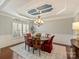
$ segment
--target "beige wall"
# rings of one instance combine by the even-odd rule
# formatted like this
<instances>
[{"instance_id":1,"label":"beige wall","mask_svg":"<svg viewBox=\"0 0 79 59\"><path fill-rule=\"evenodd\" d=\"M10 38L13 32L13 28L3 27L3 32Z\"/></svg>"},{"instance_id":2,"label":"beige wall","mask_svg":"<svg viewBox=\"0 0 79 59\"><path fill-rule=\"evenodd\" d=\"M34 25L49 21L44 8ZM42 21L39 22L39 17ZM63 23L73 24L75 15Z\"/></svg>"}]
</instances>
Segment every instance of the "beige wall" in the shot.
<instances>
[{"instance_id":1,"label":"beige wall","mask_svg":"<svg viewBox=\"0 0 79 59\"><path fill-rule=\"evenodd\" d=\"M4 48L4 47L8 46L19 43L24 41L24 39L22 38L16 38L16 39L11 36L13 35L8 35L10 34L6 35L0 35L0 48Z\"/></svg>"},{"instance_id":2,"label":"beige wall","mask_svg":"<svg viewBox=\"0 0 79 59\"><path fill-rule=\"evenodd\" d=\"M5 16L0 15L0 35L11 34L12 32L12 18Z\"/></svg>"},{"instance_id":3,"label":"beige wall","mask_svg":"<svg viewBox=\"0 0 79 59\"><path fill-rule=\"evenodd\" d=\"M54 34L57 34L56 37L55 37L57 40L54 40L61 43L63 43L63 42L70 42L68 41L70 38L66 40L61 39L61 38L64 38L64 36L62 36L63 34L70 34L68 37L70 37L72 33L72 22L73 22L73 18L67 18L67 19L52 20L53 21L45 22L42 26L39 27L41 33L42 32L42 33L54 33ZM12 37L12 21L13 21L13 19L9 17L6 16L2 16L0 15L0 48L10 45L15 44L24 41L23 37L21 40L19 37L18 39L13 39L13 37ZM61 37L59 36L61 34ZM60 37L60 39L58 39ZM66 38L68 38L66 37Z\"/></svg>"},{"instance_id":4,"label":"beige wall","mask_svg":"<svg viewBox=\"0 0 79 59\"><path fill-rule=\"evenodd\" d=\"M72 34L73 33L72 28L72 23L74 19L72 18L67 18L65 19L59 19L46 22L42 25L39 27L39 31L43 33L43 32L46 33L50 33L63 34Z\"/></svg>"},{"instance_id":5,"label":"beige wall","mask_svg":"<svg viewBox=\"0 0 79 59\"><path fill-rule=\"evenodd\" d=\"M62 44L71 45L71 42L70 41L73 37L72 24L72 23L74 19L75 18L67 18L65 19L60 19L54 20L47 22L46 22L38 28L41 33L52 33L50 34L55 35L54 42L61 43Z\"/></svg>"},{"instance_id":6,"label":"beige wall","mask_svg":"<svg viewBox=\"0 0 79 59\"><path fill-rule=\"evenodd\" d=\"M1 48L11 45L24 41L24 39L22 38L16 38L18 39L13 38L12 33L12 25L13 19L9 17L0 15L0 48Z\"/></svg>"},{"instance_id":7,"label":"beige wall","mask_svg":"<svg viewBox=\"0 0 79 59\"><path fill-rule=\"evenodd\" d=\"M22 42L24 41L24 37L19 38L15 38L13 37L12 28L12 23L17 21L12 18L4 15L0 15L0 48L1 48L11 45L21 42ZM26 22L21 20L17 20L18 23L20 21L26 24L32 22L27 20ZM29 28L30 29L31 27L31 23ZM28 30L30 31L32 30Z\"/></svg>"}]
</instances>

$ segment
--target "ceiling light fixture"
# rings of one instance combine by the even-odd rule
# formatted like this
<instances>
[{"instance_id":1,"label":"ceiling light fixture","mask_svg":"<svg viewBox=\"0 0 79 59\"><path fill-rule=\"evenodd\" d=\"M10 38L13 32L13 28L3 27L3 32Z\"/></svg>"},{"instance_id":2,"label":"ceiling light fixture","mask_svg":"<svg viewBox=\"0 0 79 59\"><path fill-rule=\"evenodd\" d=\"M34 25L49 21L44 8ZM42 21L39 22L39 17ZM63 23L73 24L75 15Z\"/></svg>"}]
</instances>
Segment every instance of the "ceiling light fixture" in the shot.
<instances>
[{"instance_id":1,"label":"ceiling light fixture","mask_svg":"<svg viewBox=\"0 0 79 59\"><path fill-rule=\"evenodd\" d=\"M44 23L43 18L42 20L41 16L38 16L38 17L34 22L38 27Z\"/></svg>"}]
</instances>

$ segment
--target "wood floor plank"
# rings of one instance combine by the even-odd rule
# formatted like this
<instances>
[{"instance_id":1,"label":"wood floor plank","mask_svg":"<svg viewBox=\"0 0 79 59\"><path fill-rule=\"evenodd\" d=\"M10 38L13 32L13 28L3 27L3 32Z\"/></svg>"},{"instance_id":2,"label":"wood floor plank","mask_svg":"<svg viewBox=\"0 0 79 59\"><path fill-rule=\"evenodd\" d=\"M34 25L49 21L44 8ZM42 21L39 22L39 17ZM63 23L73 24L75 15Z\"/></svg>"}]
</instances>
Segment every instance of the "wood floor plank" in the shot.
<instances>
[{"instance_id":1,"label":"wood floor plank","mask_svg":"<svg viewBox=\"0 0 79 59\"><path fill-rule=\"evenodd\" d=\"M1 51L0 55L0 59L12 59L12 54L13 52L7 47L8 48L3 48Z\"/></svg>"}]
</instances>

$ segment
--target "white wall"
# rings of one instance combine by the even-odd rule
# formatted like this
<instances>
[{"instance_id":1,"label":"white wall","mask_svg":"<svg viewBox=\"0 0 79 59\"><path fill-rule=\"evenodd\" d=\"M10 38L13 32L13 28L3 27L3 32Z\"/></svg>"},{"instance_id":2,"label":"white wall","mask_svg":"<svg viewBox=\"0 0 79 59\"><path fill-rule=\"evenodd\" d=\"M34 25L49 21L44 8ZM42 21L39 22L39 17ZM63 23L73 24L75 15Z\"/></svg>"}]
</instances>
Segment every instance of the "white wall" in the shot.
<instances>
[{"instance_id":1,"label":"white wall","mask_svg":"<svg viewBox=\"0 0 79 59\"><path fill-rule=\"evenodd\" d=\"M1 16L0 14L0 35L9 34L13 33L12 32L12 18L5 16Z\"/></svg>"},{"instance_id":2,"label":"white wall","mask_svg":"<svg viewBox=\"0 0 79 59\"><path fill-rule=\"evenodd\" d=\"M53 33L64 34L72 34L73 33L72 30L72 26L73 18L68 18L64 19L59 19L46 22L38 28L41 29L38 31L43 32L47 33L45 32L49 33Z\"/></svg>"},{"instance_id":3,"label":"white wall","mask_svg":"<svg viewBox=\"0 0 79 59\"><path fill-rule=\"evenodd\" d=\"M25 41L24 40L23 38L19 38L15 39L11 36L13 35L0 35L0 48L1 48L12 45L18 43Z\"/></svg>"},{"instance_id":4,"label":"white wall","mask_svg":"<svg viewBox=\"0 0 79 59\"><path fill-rule=\"evenodd\" d=\"M71 45L71 40L73 37L73 35L69 34L55 34L54 33L55 37L53 41L57 43L69 45Z\"/></svg>"},{"instance_id":5,"label":"white wall","mask_svg":"<svg viewBox=\"0 0 79 59\"><path fill-rule=\"evenodd\" d=\"M59 43L66 44L70 45L70 41L73 37L72 24L72 23L74 19L75 18L68 18L64 19L59 19L46 22L42 25L39 27L39 31L42 33L50 33L55 35L55 40L54 41Z\"/></svg>"},{"instance_id":6,"label":"white wall","mask_svg":"<svg viewBox=\"0 0 79 59\"><path fill-rule=\"evenodd\" d=\"M1 48L11 45L21 42L25 41L24 40L23 38L14 39L12 36L12 23L14 20L12 18L5 16L0 15L0 48Z\"/></svg>"},{"instance_id":7,"label":"white wall","mask_svg":"<svg viewBox=\"0 0 79 59\"><path fill-rule=\"evenodd\" d=\"M72 26L73 18L68 18L66 19L54 20L47 22L46 22L41 26L39 27L40 31L40 32L45 33L50 33L55 34L55 40L53 40L59 43L68 44L70 44L69 40L70 42L70 38L72 38ZM14 44L24 41L24 39L20 38L22 39L18 38L20 39L13 39L12 34L12 25L13 19L9 17L5 16L1 16L0 14L0 48Z\"/></svg>"}]
</instances>

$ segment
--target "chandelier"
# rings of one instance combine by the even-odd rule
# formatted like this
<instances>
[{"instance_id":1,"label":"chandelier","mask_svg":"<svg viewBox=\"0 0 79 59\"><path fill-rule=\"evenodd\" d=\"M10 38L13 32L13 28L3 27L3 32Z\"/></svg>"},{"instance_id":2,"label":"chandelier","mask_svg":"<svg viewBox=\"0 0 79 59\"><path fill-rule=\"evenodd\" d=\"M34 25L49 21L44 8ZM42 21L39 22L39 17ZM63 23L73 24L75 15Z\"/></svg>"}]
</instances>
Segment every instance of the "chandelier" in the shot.
<instances>
[{"instance_id":1,"label":"chandelier","mask_svg":"<svg viewBox=\"0 0 79 59\"><path fill-rule=\"evenodd\" d=\"M39 16L38 17L34 22L38 27L44 23L43 19Z\"/></svg>"}]
</instances>

